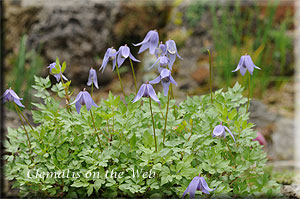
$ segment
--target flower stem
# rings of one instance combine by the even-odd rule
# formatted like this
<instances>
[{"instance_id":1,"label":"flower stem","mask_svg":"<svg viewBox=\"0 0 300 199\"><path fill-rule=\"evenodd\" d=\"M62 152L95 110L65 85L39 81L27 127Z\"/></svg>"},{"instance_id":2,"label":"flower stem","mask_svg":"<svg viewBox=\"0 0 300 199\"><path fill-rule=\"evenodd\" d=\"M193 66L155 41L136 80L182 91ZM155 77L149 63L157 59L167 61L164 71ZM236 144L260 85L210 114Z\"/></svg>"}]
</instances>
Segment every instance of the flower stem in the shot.
<instances>
[{"instance_id":1,"label":"flower stem","mask_svg":"<svg viewBox=\"0 0 300 199\"><path fill-rule=\"evenodd\" d=\"M188 139L188 141L189 141L193 133L192 134L193 126L193 122L192 120L190 132L191 133Z\"/></svg>"},{"instance_id":2,"label":"flower stem","mask_svg":"<svg viewBox=\"0 0 300 199\"><path fill-rule=\"evenodd\" d=\"M138 91L137 86L135 73L132 62L132 61L129 57L129 59L131 66L132 71L134 80L134 82L136 93L136 95Z\"/></svg>"},{"instance_id":3,"label":"flower stem","mask_svg":"<svg viewBox=\"0 0 300 199\"><path fill-rule=\"evenodd\" d=\"M125 93L123 87L122 82L118 68L118 64L116 62L116 68L118 76L120 83L120 84L122 91L124 97L125 97Z\"/></svg>"},{"instance_id":4,"label":"flower stem","mask_svg":"<svg viewBox=\"0 0 300 199\"><path fill-rule=\"evenodd\" d=\"M173 88L171 83L170 85L171 95L172 99L174 99Z\"/></svg>"},{"instance_id":5,"label":"flower stem","mask_svg":"<svg viewBox=\"0 0 300 199\"><path fill-rule=\"evenodd\" d=\"M228 145L228 144L224 138L224 142L225 142L230 153L232 157L232 159L233 161L234 157Z\"/></svg>"},{"instance_id":6,"label":"flower stem","mask_svg":"<svg viewBox=\"0 0 300 199\"><path fill-rule=\"evenodd\" d=\"M152 118L153 130L154 136L155 148L155 152L157 152L157 145L156 140L155 127L153 113L152 111L151 98L149 97L150 110Z\"/></svg>"},{"instance_id":7,"label":"flower stem","mask_svg":"<svg viewBox=\"0 0 300 199\"><path fill-rule=\"evenodd\" d=\"M65 96L66 100L67 110L70 111L71 111L70 106L69 108L70 100L70 96L68 94L68 89L66 85L65 85L62 77L62 73L60 73L60 78L63 85L64 86L65 94L66 98Z\"/></svg>"},{"instance_id":8,"label":"flower stem","mask_svg":"<svg viewBox=\"0 0 300 199\"><path fill-rule=\"evenodd\" d=\"M211 99L211 103L213 103L213 99L212 88L212 67L211 58L211 54L209 49L207 49L209 56L209 70L210 80L209 78L210 86Z\"/></svg>"},{"instance_id":9,"label":"flower stem","mask_svg":"<svg viewBox=\"0 0 300 199\"><path fill-rule=\"evenodd\" d=\"M92 82L91 91L91 97L93 97L93 84Z\"/></svg>"},{"instance_id":10,"label":"flower stem","mask_svg":"<svg viewBox=\"0 0 300 199\"><path fill-rule=\"evenodd\" d=\"M248 73L248 96L247 109L247 113L248 111L248 110L250 102L250 73Z\"/></svg>"},{"instance_id":11,"label":"flower stem","mask_svg":"<svg viewBox=\"0 0 300 199\"><path fill-rule=\"evenodd\" d=\"M22 119L19 111L17 110L19 110L16 104L14 102L14 105L16 109L16 111L21 121L22 125L27 137L28 141L28 147L30 151L30 154L32 154L31 144L28 133L25 127L24 123Z\"/></svg>"},{"instance_id":12,"label":"flower stem","mask_svg":"<svg viewBox=\"0 0 300 199\"><path fill-rule=\"evenodd\" d=\"M17 105L15 105L16 110L19 111L19 112L26 122L30 127L33 131L34 129L33 128L27 119Z\"/></svg>"},{"instance_id":13,"label":"flower stem","mask_svg":"<svg viewBox=\"0 0 300 199\"><path fill-rule=\"evenodd\" d=\"M169 88L168 94L168 98L166 111L165 122L164 131L163 140L163 144L165 140L166 129L167 123L168 111L169 107L170 95L170 90Z\"/></svg>"}]
</instances>

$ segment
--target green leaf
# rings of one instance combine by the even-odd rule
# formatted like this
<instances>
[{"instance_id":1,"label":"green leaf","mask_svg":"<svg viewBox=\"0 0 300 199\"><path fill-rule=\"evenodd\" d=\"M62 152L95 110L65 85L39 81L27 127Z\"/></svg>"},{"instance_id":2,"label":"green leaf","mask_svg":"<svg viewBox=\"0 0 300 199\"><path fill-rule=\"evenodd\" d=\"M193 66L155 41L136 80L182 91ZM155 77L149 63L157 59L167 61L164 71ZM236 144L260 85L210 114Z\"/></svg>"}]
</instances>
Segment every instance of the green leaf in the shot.
<instances>
[{"instance_id":1,"label":"green leaf","mask_svg":"<svg viewBox=\"0 0 300 199\"><path fill-rule=\"evenodd\" d=\"M64 72L66 68L66 62L64 61L62 65L61 72L61 73L65 73Z\"/></svg>"}]
</instances>

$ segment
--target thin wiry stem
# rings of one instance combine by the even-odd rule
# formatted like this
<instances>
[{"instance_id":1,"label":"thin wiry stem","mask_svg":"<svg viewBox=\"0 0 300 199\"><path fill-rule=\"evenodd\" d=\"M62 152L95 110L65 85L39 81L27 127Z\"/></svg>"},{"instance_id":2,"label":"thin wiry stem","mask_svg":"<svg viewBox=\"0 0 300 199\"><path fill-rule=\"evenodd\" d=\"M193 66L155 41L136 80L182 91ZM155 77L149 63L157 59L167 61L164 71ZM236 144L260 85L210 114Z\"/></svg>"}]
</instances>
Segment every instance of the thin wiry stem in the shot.
<instances>
[{"instance_id":1,"label":"thin wiry stem","mask_svg":"<svg viewBox=\"0 0 300 199\"><path fill-rule=\"evenodd\" d=\"M101 143L99 135L97 132L97 129L95 124L94 119L92 112L92 110L90 110L90 112L92 120L96 135L97 135L98 143L99 141L99 148L102 153L101 144Z\"/></svg>"},{"instance_id":2,"label":"thin wiry stem","mask_svg":"<svg viewBox=\"0 0 300 199\"><path fill-rule=\"evenodd\" d=\"M93 97L93 84L92 82L91 91L91 97ZM93 81L93 80L92 79L92 81Z\"/></svg>"},{"instance_id":3,"label":"thin wiry stem","mask_svg":"<svg viewBox=\"0 0 300 199\"><path fill-rule=\"evenodd\" d=\"M132 71L134 80L134 82L136 93L136 95L138 91L137 86L135 73L132 62L132 61L129 57L129 59L131 66Z\"/></svg>"},{"instance_id":4,"label":"thin wiry stem","mask_svg":"<svg viewBox=\"0 0 300 199\"><path fill-rule=\"evenodd\" d=\"M30 154L32 154L31 144L28 133L25 127L24 123L22 119L19 110L18 112L18 108L16 104L14 102L14 105L16 109L16 111L21 121L22 125L27 137L28 141L28 147L30 151Z\"/></svg>"},{"instance_id":5,"label":"thin wiry stem","mask_svg":"<svg viewBox=\"0 0 300 199\"><path fill-rule=\"evenodd\" d=\"M165 122L164 129L163 142L165 141L166 129L167 123L168 111L169 107L170 95L170 90L169 88L168 94L168 98L166 111Z\"/></svg>"},{"instance_id":6,"label":"thin wiry stem","mask_svg":"<svg viewBox=\"0 0 300 199\"><path fill-rule=\"evenodd\" d=\"M248 73L248 96L247 109L247 113L248 111L248 110L250 102L250 73Z\"/></svg>"},{"instance_id":7,"label":"thin wiry stem","mask_svg":"<svg viewBox=\"0 0 300 199\"><path fill-rule=\"evenodd\" d=\"M116 62L116 68L118 76L120 83L120 84L122 91L124 98L125 96L125 92L124 91L122 82L120 74L118 69L118 65Z\"/></svg>"},{"instance_id":8,"label":"thin wiry stem","mask_svg":"<svg viewBox=\"0 0 300 199\"><path fill-rule=\"evenodd\" d=\"M213 103L213 99L212 88L212 67L211 54L209 49L207 49L209 56L209 66L210 80L209 78L210 86L211 99L211 103Z\"/></svg>"},{"instance_id":9,"label":"thin wiry stem","mask_svg":"<svg viewBox=\"0 0 300 199\"><path fill-rule=\"evenodd\" d=\"M155 148L155 152L157 152L157 144L156 139L155 128L154 119L152 111L151 100L151 99L149 96L150 110L152 118L153 130L154 136Z\"/></svg>"},{"instance_id":10,"label":"thin wiry stem","mask_svg":"<svg viewBox=\"0 0 300 199\"><path fill-rule=\"evenodd\" d=\"M17 105L16 107L15 105L16 110L19 111L19 112L22 116L26 122L30 127L33 131L34 130L32 126L22 112Z\"/></svg>"}]
</instances>

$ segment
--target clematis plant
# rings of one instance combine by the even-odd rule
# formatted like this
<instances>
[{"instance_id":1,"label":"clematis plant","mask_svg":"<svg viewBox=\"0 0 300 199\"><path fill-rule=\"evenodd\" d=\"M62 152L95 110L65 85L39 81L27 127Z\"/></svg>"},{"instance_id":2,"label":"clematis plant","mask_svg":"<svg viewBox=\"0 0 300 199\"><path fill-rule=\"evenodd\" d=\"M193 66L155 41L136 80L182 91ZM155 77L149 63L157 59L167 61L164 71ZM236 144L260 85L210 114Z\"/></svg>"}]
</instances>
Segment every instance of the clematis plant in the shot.
<instances>
[{"instance_id":1,"label":"clematis plant","mask_svg":"<svg viewBox=\"0 0 300 199\"><path fill-rule=\"evenodd\" d=\"M23 118L33 131L33 128L27 119L19 108L18 106L25 108L25 106L19 101L23 99L24 98L20 98L11 88L8 88L4 93L1 98L3 99L3 103L10 102L8 101L13 102L15 108L21 122L24 130L26 134L28 142L28 147L30 151L30 154L32 154L31 144L28 133L25 126L24 121L22 120L22 116Z\"/></svg>"},{"instance_id":2,"label":"clematis plant","mask_svg":"<svg viewBox=\"0 0 300 199\"><path fill-rule=\"evenodd\" d=\"M139 43L135 44L132 45L137 46L141 46L138 52L139 54L148 49L149 49L150 54L154 54L159 41L159 36L157 31L155 30L150 30L146 35L143 41Z\"/></svg>"},{"instance_id":3,"label":"clematis plant","mask_svg":"<svg viewBox=\"0 0 300 199\"><path fill-rule=\"evenodd\" d=\"M235 143L236 141L232 133L229 129L228 127L224 126L221 124L219 125L218 125L214 128L213 133L213 137L221 137L225 138L226 137L226 133L225 130L230 134L234 141Z\"/></svg>"},{"instance_id":4,"label":"clematis plant","mask_svg":"<svg viewBox=\"0 0 300 199\"><path fill-rule=\"evenodd\" d=\"M103 73L106 67L109 60L112 60L113 64L113 66L112 70L114 70L116 65L116 55L117 51L112 47L107 49L103 59L101 67L100 66L99 71L102 70L102 74Z\"/></svg>"},{"instance_id":5,"label":"clematis plant","mask_svg":"<svg viewBox=\"0 0 300 199\"><path fill-rule=\"evenodd\" d=\"M199 190L206 194L208 194L216 189L217 188L212 189L208 187L208 185L203 177L200 177L200 173L199 176L194 177L193 179L188 186L184 193L183 193L182 197L183 199L188 192L190 194L190 198L193 199L195 198L195 194L197 190Z\"/></svg>"},{"instance_id":6,"label":"clematis plant","mask_svg":"<svg viewBox=\"0 0 300 199\"><path fill-rule=\"evenodd\" d=\"M160 82L161 82L162 85L164 90L164 96L167 96L168 95L169 87L171 83L177 86L177 84L173 77L172 78L171 72L170 70L163 68L164 69L160 69L160 75L156 78L148 83L152 84L156 84Z\"/></svg>"},{"instance_id":7,"label":"clematis plant","mask_svg":"<svg viewBox=\"0 0 300 199\"><path fill-rule=\"evenodd\" d=\"M167 54L170 60L168 64L170 70L172 70L172 67L176 59L177 56L179 59L183 59L182 58L178 53L175 41L170 39L166 42Z\"/></svg>"},{"instance_id":8,"label":"clematis plant","mask_svg":"<svg viewBox=\"0 0 300 199\"><path fill-rule=\"evenodd\" d=\"M70 105L75 104L76 109L79 115L80 111L80 110L82 106L82 105L86 105L87 111L89 111L90 110L92 106L98 107L98 106L93 100L91 96L85 89L84 87L84 90L79 92L79 93L76 98Z\"/></svg>"},{"instance_id":9,"label":"clematis plant","mask_svg":"<svg viewBox=\"0 0 300 199\"><path fill-rule=\"evenodd\" d=\"M249 74L248 77L248 96L247 111L248 113L248 110L250 102L250 86L251 84L250 75L253 75L254 68L261 70L261 68L257 67L253 62L250 56L251 55L246 54L243 56L241 56L239 63L236 69L233 71L231 72L237 72L239 70L243 77L248 69Z\"/></svg>"},{"instance_id":10,"label":"clematis plant","mask_svg":"<svg viewBox=\"0 0 300 199\"><path fill-rule=\"evenodd\" d=\"M151 99L151 98L158 103L160 103L160 101L157 96L154 89L153 88L151 84L148 83L150 82L147 82L141 86L136 96L133 100L132 102L134 103L143 97L147 97L149 98L150 110L152 118L153 130L155 146L155 152L157 152L157 146L155 130L154 118L152 110Z\"/></svg>"},{"instance_id":11,"label":"clematis plant","mask_svg":"<svg viewBox=\"0 0 300 199\"><path fill-rule=\"evenodd\" d=\"M65 68L64 66L63 68L59 65L58 64L59 68L58 72L57 70L57 66L56 68L57 62L54 62L50 64L47 68L49 68L49 70L50 74L54 74L53 75L56 79L58 83L61 79L65 79L63 80L68 81L68 79L62 74Z\"/></svg>"},{"instance_id":12,"label":"clematis plant","mask_svg":"<svg viewBox=\"0 0 300 199\"><path fill-rule=\"evenodd\" d=\"M92 86L91 93L91 97L93 94L93 86L94 84L96 88L99 89L98 85L97 74L95 68L94 70L92 66L89 72L89 75L87 84L88 86Z\"/></svg>"},{"instance_id":13,"label":"clematis plant","mask_svg":"<svg viewBox=\"0 0 300 199\"><path fill-rule=\"evenodd\" d=\"M168 53L167 52L166 45L161 42L160 43L158 47L158 48L155 49L155 53L154 53L157 59L160 55L164 55Z\"/></svg>"},{"instance_id":14,"label":"clematis plant","mask_svg":"<svg viewBox=\"0 0 300 199\"><path fill-rule=\"evenodd\" d=\"M25 106L19 101L23 99L24 98L20 98L10 87L9 89L7 89L4 93L1 98L3 98L3 103L10 101L14 102L16 104L21 107L25 108Z\"/></svg>"}]
</instances>

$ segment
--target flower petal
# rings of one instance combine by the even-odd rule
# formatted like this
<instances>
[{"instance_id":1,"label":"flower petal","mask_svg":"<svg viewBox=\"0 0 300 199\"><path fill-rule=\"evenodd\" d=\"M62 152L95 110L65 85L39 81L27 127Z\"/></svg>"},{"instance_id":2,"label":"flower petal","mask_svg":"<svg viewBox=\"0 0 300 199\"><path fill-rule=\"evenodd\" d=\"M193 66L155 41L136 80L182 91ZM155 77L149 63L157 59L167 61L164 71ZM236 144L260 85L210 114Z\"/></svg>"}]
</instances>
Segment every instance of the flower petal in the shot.
<instances>
[{"instance_id":1,"label":"flower petal","mask_svg":"<svg viewBox=\"0 0 300 199\"><path fill-rule=\"evenodd\" d=\"M78 114L80 114L81 104L78 102L80 101L76 102L75 106Z\"/></svg>"},{"instance_id":2,"label":"flower petal","mask_svg":"<svg viewBox=\"0 0 300 199\"><path fill-rule=\"evenodd\" d=\"M147 43L145 42L148 42L154 31L155 30L150 30L146 35L143 41L139 43L135 44L132 45L137 46Z\"/></svg>"},{"instance_id":3,"label":"flower petal","mask_svg":"<svg viewBox=\"0 0 300 199\"><path fill-rule=\"evenodd\" d=\"M14 98L14 102L19 106L25 108L25 106L21 103L19 99Z\"/></svg>"},{"instance_id":4,"label":"flower petal","mask_svg":"<svg viewBox=\"0 0 300 199\"><path fill-rule=\"evenodd\" d=\"M177 82L175 81L171 75L170 76L170 82L175 85L177 86Z\"/></svg>"},{"instance_id":5,"label":"flower petal","mask_svg":"<svg viewBox=\"0 0 300 199\"><path fill-rule=\"evenodd\" d=\"M139 62L141 61L137 59L136 59L130 52L129 57L132 61Z\"/></svg>"},{"instance_id":6,"label":"flower petal","mask_svg":"<svg viewBox=\"0 0 300 199\"><path fill-rule=\"evenodd\" d=\"M224 127L231 136L233 139L236 144L236 141L231 131L225 126Z\"/></svg>"},{"instance_id":7,"label":"flower petal","mask_svg":"<svg viewBox=\"0 0 300 199\"><path fill-rule=\"evenodd\" d=\"M161 81L161 77L159 75L158 77L151 81L148 82L151 84L156 84L160 82Z\"/></svg>"},{"instance_id":8,"label":"flower petal","mask_svg":"<svg viewBox=\"0 0 300 199\"><path fill-rule=\"evenodd\" d=\"M142 84L142 85L139 90L136 96L132 102L133 103L134 103L140 99L142 97L143 97L146 87L146 84Z\"/></svg>"},{"instance_id":9,"label":"flower petal","mask_svg":"<svg viewBox=\"0 0 300 199\"><path fill-rule=\"evenodd\" d=\"M120 68L123 63L124 63L125 59L124 57L123 59L120 53L118 53L117 60L118 67Z\"/></svg>"},{"instance_id":10,"label":"flower petal","mask_svg":"<svg viewBox=\"0 0 300 199\"><path fill-rule=\"evenodd\" d=\"M171 71L172 69L172 67L176 59L176 54L169 54L169 59L168 66Z\"/></svg>"},{"instance_id":11,"label":"flower petal","mask_svg":"<svg viewBox=\"0 0 300 199\"><path fill-rule=\"evenodd\" d=\"M80 91L78 95L77 95L75 99L70 105L71 105L79 101L82 96L82 91Z\"/></svg>"},{"instance_id":12,"label":"flower petal","mask_svg":"<svg viewBox=\"0 0 300 199\"><path fill-rule=\"evenodd\" d=\"M168 94L170 83L170 81L166 82L165 81L161 81L163 88L164 92L164 96L167 96Z\"/></svg>"},{"instance_id":13,"label":"flower petal","mask_svg":"<svg viewBox=\"0 0 300 199\"><path fill-rule=\"evenodd\" d=\"M183 199L187 192L191 193L190 194L190 198L194 199L195 197L195 193L197 189L198 185L200 182L200 178L201 177L198 176L194 177L192 181L190 183L183 195L182 197Z\"/></svg>"},{"instance_id":14,"label":"flower petal","mask_svg":"<svg viewBox=\"0 0 300 199\"><path fill-rule=\"evenodd\" d=\"M202 189L203 193L205 189L208 193L208 195L210 191L213 191L217 188L213 189L209 188L208 185L203 177L200 177L200 180L203 187L203 191Z\"/></svg>"},{"instance_id":15,"label":"flower petal","mask_svg":"<svg viewBox=\"0 0 300 199\"><path fill-rule=\"evenodd\" d=\"M146 86L148 87L146 88L148 91L149 96L155 101L160 104L160 102L156 94L154 89L153 88L151 84L147 84Z\"/></svg>"},{"instance_id":16,"label":"flower petal","mask_svg":"<svg viewBox=\"0 0 300 199\"><path fill-rule=\"evenodd\" d=\"M214 128L213 133L213 137L220 136L225 132L224 126L222 125L218 125Z\"/></svg>"},{"instance_id":17,"label":"flower petal","mask_svg":"<svg viewBox=\"0 0 300 199\"><path fill-rule=\"evenodd\" d=\"M154 54L155 52L155 50L158 45L159 41L159 37L157 31L154 31L150 38L149 43L149 50L150 54Z\"/></svg>"},{"instance_id":18,"label":"flower petal","mask_svg":"<svg viewBox=\"0 0 300 199\"><path fill-rule=\"evenodd\" d=\"M145 43L140 47L140 48L138 52L138 54L142 53L144 51L149 48L150 44L149 42Z\"/></svg>"},{"instance_id":19,"label":"flower petal","mask_svg":"<svg viewBox=\"0 0 300 199\"><path fill-rule=\"evenodd\" d=\"M153 65L148 68L148 70L151 70L157 63L160 59L160 56L153 64Z\"/></svg>"},{"instance_id":20,"label":"flower petal","mask_svg":"<svg viewBox=\"0 0 300 199\"><path fill-rule=\"evenodd\" d=\"M129 57L130 52L130 48L129 47L125 45L126 46L121 46L119 50L121 55L123 56L121 57L126 59L128 57Z\"/></svg>"}]
</instances>

